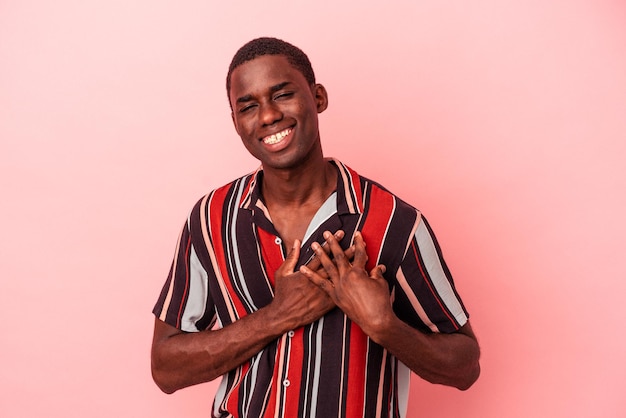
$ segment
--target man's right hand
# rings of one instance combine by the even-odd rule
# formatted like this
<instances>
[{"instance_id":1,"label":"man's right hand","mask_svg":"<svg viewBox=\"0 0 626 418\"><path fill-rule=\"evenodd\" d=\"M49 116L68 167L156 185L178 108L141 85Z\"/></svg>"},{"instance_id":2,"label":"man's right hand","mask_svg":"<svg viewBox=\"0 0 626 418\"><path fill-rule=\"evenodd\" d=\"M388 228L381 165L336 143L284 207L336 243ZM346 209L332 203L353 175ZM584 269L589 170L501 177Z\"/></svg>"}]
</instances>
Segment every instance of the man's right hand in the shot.
<instances>
[{"instance_id":1,"label":"man's right hand","mask_svg":"<svg viewBox=\"0 0 626 418\"><path fill-rule=\"evenodd\" d=\"M300 253L300 243L297 241L285 261L275 273L275 298L270 304L220 329L187 333L155 318L154 334L152 346L152 371L155 382L165 393L171 393L181 388L212 380L235 368L255 355L269 343L288 331L314 322L336 306L329 296L300 272L294 272ZM325 272L317 255L307 266L324 277ZM347 259L352 259L354 255L354 247L345 252ZM337 231L335 235L339 241L343 236L343 231Z\"/></svg>"},{"instance_id":2,"label":"man's right hand","mask_svg":"<svg viewBox=\"0 0 626 418\"><path fill-rule=\"evenodd\" d=\"M313 283L299 271L294 271L300 255L301 241L296 240L291 250L283 263L275 273L275 292L273 301L268 308L273 309L278 320L285 321L287 329L294 329L311 323L320 318L336 306L327 293ZM322 275L326 274L317 255L306 266ZM334 234L337 240L341 240L345 233L340 230Z\"/></svg>"}]
</instances>

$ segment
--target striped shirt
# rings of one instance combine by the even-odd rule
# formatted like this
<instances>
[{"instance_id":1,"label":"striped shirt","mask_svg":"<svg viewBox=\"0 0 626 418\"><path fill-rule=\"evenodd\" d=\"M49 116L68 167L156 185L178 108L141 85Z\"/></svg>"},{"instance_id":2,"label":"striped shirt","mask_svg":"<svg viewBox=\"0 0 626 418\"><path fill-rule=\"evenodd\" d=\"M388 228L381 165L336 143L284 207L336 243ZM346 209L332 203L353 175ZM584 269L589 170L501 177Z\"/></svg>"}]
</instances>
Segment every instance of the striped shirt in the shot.
<instances>
[{"instance_id":1,"label":"striped shirt","mask_svg":"<svg viewBox=\"0 0 626 418\"><path fill-rule=\"evenodd\" d=\"M215 397L212 413L214 417L405 417L410 371L384 348L368 338L361 329L336 308L312 324L290 331L269 345L248 361L224 375ZM204 196L193 208L182 230L170 272L153 312L159 319L186 332L194 332L225 326L269 304L273 297L274 273L286 258L287 248L274 228L258 187L264 172L260 169ZM312 221L304 239L299 264L305 263L311 255L311 242L323 242L322 231L343 229L346 234L341 244L345 248L350 245L354 232L359 229L367 245L368 270L379 264L385 264L394 310L400 319L422 332L455 332L467 321L468 315L456 291L449 271L430 227L419 211L396 197L378 184L363 177L337 160L330 160L338 170L337 190L319 210Z\"/></svg>"}]
</instances>

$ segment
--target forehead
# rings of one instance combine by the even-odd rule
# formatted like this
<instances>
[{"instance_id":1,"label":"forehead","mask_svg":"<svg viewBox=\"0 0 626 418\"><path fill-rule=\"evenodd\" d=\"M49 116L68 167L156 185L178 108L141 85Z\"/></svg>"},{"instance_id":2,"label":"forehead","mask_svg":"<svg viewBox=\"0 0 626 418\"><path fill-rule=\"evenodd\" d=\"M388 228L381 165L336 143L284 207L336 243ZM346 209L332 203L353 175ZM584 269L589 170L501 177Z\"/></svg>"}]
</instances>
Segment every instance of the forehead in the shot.
<instances>
[{"instance_id":1,"label":"forehead","mask_svg":"<svg viewBox=\"0 0 626 418\"><path fill-rule=\"evenodd\" d=\"M231 85L230 98L232 103L240 96L261 94L277 84L287 82L302 86L308 86L308 83L302 73L291 65L285 56L279 55L264 55L243 63L233 70L231 77Z\"/></svg>"}]
</instances>

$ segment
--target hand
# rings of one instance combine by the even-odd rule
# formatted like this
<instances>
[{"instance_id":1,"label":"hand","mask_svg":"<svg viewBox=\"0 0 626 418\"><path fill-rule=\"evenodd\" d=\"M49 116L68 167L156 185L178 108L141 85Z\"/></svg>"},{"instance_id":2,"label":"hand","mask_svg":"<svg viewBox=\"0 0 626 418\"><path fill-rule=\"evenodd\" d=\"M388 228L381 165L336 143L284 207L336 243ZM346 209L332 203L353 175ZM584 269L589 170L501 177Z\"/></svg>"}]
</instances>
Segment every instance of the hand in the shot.
<instances>
[{"instance_id":1,"label":"hand","mask_svg":"<svg viewBox=\"0 0 626 418\"><path fill-rule=\"evenodd\" d=\"M329 256L320 245L316 243L312 246L323 267L325 274L320 274L320 270L314 270L308 266L301 266L300 271L313 283L326 292L335 304L353 321L358 324L366 334L371 335L386 324L395 315L392 309L388 284L383 275L386 269L384 265L379 265L375 267L368 273L365 268L368 259L365 249L365 243L360 232L356 232L354 238L353 260L351 262L339 245L335 237L327 231L323 235L335 260L331 260Z\"/></svg>"},{"instance_id":2,"label":"hand","mask_svg":"<svg viewBox=\"0 0 626 418\"><path fill-rule=\"evenodd\" d=\"M275 293L272 305L276 310L279 318L288 322L287 329L294 329L313 322L321 317L336 306L328 295L300 272L294 270L300 255L300 241L296 240L286 259L275 273ZM326 272L321 266L320 258L316 255L308 263L309 269L317 271L318 276L326 278ZM340 230L335 233L335 237L339 240L343 238L344 232ZM323 249L319 250L325 254Z\"/></svg>"}]
</instances>

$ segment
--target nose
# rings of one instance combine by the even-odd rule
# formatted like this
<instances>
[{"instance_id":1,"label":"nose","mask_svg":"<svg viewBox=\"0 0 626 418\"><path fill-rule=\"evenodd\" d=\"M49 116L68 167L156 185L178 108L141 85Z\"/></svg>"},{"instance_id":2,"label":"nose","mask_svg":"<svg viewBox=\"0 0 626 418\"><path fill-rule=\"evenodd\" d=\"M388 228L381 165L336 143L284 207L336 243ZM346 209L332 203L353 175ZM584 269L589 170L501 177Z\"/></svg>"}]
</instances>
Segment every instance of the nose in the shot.
<instances>
[{"instance_id":1,"label":"nose","mask_svg":"<svg viewBox=\"0 0 626 418\"><path fill-rule=\"evenodd\" d=\"M260 119L263 125L266 126L272 125L277 122L281 120L283 116L282 112L280 110L273 101L268 101L270 102L265 103L260 106Z\"/></svg>"}]
</instances>

